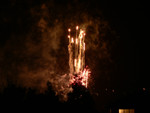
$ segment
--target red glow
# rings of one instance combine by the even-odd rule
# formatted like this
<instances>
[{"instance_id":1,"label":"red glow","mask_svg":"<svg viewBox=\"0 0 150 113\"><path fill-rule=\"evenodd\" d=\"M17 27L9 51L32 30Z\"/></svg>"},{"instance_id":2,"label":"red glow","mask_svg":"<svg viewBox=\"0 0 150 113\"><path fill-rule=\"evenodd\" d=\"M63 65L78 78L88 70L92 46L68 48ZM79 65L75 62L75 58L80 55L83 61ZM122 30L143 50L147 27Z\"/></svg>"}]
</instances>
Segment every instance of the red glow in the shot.
<instances>
[{"instance_id":1,"label":"red glow","mask_svg":"<svg viewBox=\"0 0 150 113\"><path fill-rule=\"evenodd\" d=\"M87 89L88 85L88 81L90 76L91 71L87 68L83 68L85 69L77 75L75 76L76 75L72 75L72 79L71 79L70 83L74 85L75 84L77 83L78 84L86 87Z\"/></svg>"}]
</instances>

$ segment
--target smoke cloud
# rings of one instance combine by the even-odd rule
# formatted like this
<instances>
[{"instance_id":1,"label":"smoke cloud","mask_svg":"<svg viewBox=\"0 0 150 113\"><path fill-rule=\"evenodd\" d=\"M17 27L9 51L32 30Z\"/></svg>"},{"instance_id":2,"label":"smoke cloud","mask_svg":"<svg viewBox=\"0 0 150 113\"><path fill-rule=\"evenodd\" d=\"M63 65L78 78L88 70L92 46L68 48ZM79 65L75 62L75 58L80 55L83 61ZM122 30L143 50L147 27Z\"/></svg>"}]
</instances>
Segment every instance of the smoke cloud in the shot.
<instances>
[{"instance_id":1,"label":"smoke cloud","mask_svg":"<svg viewBox=\"0 0 150 113\"><path fill-rule=\"evenodd\" d=\"M4 45L0 49L0 84L1 92L9 84L14 84L18 86L35 89L40 93L44 92L47 88L47 82L50 82L57 95L66 100L67 98L67 94L73 90L69 85L69 76L68 51L67 45L68 47L67 31L68 27L73 28L77 25L86 30L86 37L85 41L86 45L86 63L90 68L93 74L93 78L95 77L93 73L104 74L102 67L100 67L97 72L97 65L101 64L102 66L112 63L111 54L111 49L114 43L114 38L116 34L112 31L107 22L101 17L101 13L97 12L93 13L88 12L89 3L86 5L83 3L77 4L79 1L75 1L61 5L56 2L52 1L46 1L33 6L31 2L26 2L27 5L30 5L30 7L27 11L22 9L22 13L28 15L28 19L27 16L24 20L24 16L16 17L17 21L15 21L16 27L14 27L15 31L10 32L9 38ZM14 22L12 16L12 20L9 20L8 17L4 17L4 20L8 19L8 24ZM14 0L14 4L10 7L16 8ZM95 13L99 16L94 16ZM24 23L28 25L24 25ZM22 27L18 27L18 25ZM21 31L19 34L19 30ZM84 5L86 6L83 8Z\"/></svg>"}]
</instances>

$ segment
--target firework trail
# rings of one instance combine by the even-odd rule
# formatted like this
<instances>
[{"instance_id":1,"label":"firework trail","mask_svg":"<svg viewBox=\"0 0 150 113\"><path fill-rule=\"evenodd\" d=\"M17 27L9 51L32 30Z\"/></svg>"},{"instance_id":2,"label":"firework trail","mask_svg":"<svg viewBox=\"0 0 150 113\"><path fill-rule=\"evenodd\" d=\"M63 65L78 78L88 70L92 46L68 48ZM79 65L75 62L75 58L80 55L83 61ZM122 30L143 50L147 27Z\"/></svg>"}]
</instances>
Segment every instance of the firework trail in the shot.
<instances>
[{"instance_id":1,"label":"firework trail","mask_svg":"<svg viewBox=\"0 0 150 113\"><path fill-rule=\"evenodd\" d=\"M69 35L68 34L69 42L68 48L69 54L69 64L70 70L71 84L73 84L77 83L82 85L86 87L87 89L88 85L88 79L90 75L90 73L89 68L88 70L86 66L85 68L85 36L86 34L84 29L79 29L79 26L76 26L76 32L73 34L71 34L71 30L70 28L68 29Z\"/></svg>"}]
</instances>

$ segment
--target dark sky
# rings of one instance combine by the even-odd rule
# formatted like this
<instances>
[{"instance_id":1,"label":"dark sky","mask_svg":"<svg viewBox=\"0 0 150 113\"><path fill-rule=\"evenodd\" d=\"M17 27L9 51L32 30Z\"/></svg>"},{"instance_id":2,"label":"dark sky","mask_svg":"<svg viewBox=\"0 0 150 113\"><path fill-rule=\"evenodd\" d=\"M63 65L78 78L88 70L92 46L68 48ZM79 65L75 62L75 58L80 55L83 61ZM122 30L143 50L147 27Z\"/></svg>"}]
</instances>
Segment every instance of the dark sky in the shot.
<instances>
[{"instance_id":1,"label":"dark sky","mask_svg":"<svg viewBox=\"0 0 150 113\"><path fill-rule=\"evenodd\" d=\"M147 8L144 3L128 0L124 1L114 0L4 0L0 4L0 91L7 87L10 84L14 84L18 86L34 88L42 92L46 87L47 80L51 82L55 92L59 93L61 89L60 87L63 86L66 95L71 90L65 87L68 79L61 75L69 73L68 56L68 52L67 48L68 42L67 35L67 30L69 27L73 27L77 25L86 26L86 63L91 70L91 81L89 86L93 93L100 94L107 90L111 92L113 91L121 93L125 91L129 92L133 92L139 88L148 87L148 76L141 71L142 66L140 65L141 61L141 56L143 56L143 44L145 44L144 36L146 31L146 27L148 22L147 14ZM103 97L98 96L95 98L98 109L103 101L104 103Z\"/></svg>"},{"instance_id":2,"label":"dark sky","mask_svg":"<svg viewBox=\"0 0 150 113\"><path fill-rule=\"evenodd\" d=\"M96 45L93 41L92 46L86 46L91 47L98 47L95 49L88 49L86 56L90 56L86 60L93 73L93 77L95 86L97 91L107 88L126 89L132 90L132 88L144 87L148 84L146 80L146 76L140 74L140 68L139 64L140 54L140 44L141 36L144 32L143 28L148 20L145 13L144 4L137 1L133 2L129 1L125 1L91 0L62 0L64 1L56 0L27 0L23 1L17 0L11 0L9 1L1 2L0 7L0 28L1 26L0 35L0 61L2 62L0 65L1 79L4 83L13 82L17 82L20 86L20 81L23 79L34 79L21 74L25 71L29 74L33 75L34 71L36 73L38 69L44 70L46 66L53 70L54 66L58 66L58 68L66 70L68 66L63 65L68 65L65 61L69 60L65 57L67 54L67 41L61 38L67 36L67 32L64 30L71 26L78 24L83 24L88 23L87 31L87 37L97 36L96 40L100 43ZM43 46L43 39L40 37L45 37L48 32L48 28L50 33L54 37L56 32L56 40L50 40L50 46ZM55 47L55 41L59 41L56 44L60 45ZM54 58L57 62L51 62ZM35 84L38 83L38 79L36 79ZM59 73L54 68L55 72L53 73ZM92 25L89 25L90 21L92 21ZM22 86L31 86L26 84L25 84ZM94 27L98 25L98 29ZM12 77L15 73L16 77ZM41 78L39 76L37 74L37 78ZM93 31L98 30L98 33ZM62 47L64 43L66 46ZM92 39L88 38L87 41ZM36 49L40 49L37 52ZM63 52L57 52L59 51L65 51ZM39 65L35 64L39 62ZM28 67L27 71L25 67ZM50 56L46 54L51 54ZM47 50L50 49L50 52ZM25 53L28 52L29 54Z\"/></svg>"},{"instance_id":3,"label":"dark sky","mask_svg":"<svg viewBox=\"0 0 150 113\"><path fill-rule=\"evenodd\" d=\"M141 75L140 57L142 53L142 40L146 33L146 25L148 21L147 14L147 8L145 5L145 3L137 1L123 1L125 2L119 1L105 1L107 2L102 2L102 6L101 6L103 11L104 17L109 21L111 26L116 30L119 35L121 40L120 42L121 52L120 51L121 56L120 63L122 62L123 68L122 65L120 70L125 70L123 74L121 71L120 76L123 76L118 80L122 79L120 82L121 85L123 81L128 81L124 84L130 84L130 79L132 83L133 78L135 81L135 83L131 84L135 86L133 87L141 87L146 86L148 85L148 81L146 80L147 76L143 74Z\"/></svg>"}]
</instances>

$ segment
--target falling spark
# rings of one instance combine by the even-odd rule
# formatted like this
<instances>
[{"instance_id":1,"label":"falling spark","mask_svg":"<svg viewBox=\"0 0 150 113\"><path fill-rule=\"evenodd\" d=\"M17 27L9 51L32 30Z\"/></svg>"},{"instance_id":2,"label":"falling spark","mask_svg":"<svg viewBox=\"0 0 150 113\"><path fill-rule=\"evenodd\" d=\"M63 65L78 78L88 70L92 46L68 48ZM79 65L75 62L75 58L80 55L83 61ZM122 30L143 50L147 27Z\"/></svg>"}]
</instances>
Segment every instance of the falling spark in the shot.
<instances>
[{"instance_id":1,"label":"falling spark","mask_svg":"<svg viewBox=\"0 0 150 113\"><path fill-rule=\"evenodd\" d=\"M74 40L72 36L71 41L71 43L74 43Z\"/></svg>"},{"instance_id":2,"label":"falling spark","mask_svg":"<svg viewBox=\"0 0 150 113\"><path fill-rule=\"evenodd\" d=\"M80 29L79 28L79 26L76 26L76 30Z\"/></svg>"},{"instance_id":3,"label":"falling spark","mask_svg":"<svg viewBox=\"0 0 150 113\"><path fill-rule=\"evenodd\" d=\"M81 65L80 66L81 62L81 59L79 59L78 66L78 71L76 72L79 72Z\"/></svg>"},{"instance_id":4,"label":"falling spark","mask_svg":"<svg viewBox=\"0 0 150 113\"><path fill-rule=\"evenodd\" d=\"M85 39L85 34L86 34L84 30L83 29L79 29L79 27L80 26L76 26L76 38L72 37L70 41L70 34L71 30L70 28L68 29L69 35L68 34L69 40L68 50L69 52L69 59L70 75L70 79L71 77L70 83L72 84L77 83L82 85L86 87L87 89L88 85L88 81L90 74L90 70L86 67L85 66L85 41L84 43ZM74 42L75 40L75 44ZM79 33L78 31L79 30Z\"/></svg>"},{"instance_id":5,"label":"falling spark","mask_svg":"<svg viewBox=\"0 0 150 113\"><path fill-rule=\"evenodd\" d=\"M76 66L76 59L74 59L74 66Z\"/></svg>"},{"instance_id":6,"label":"falling spark","mask_svg":"<svg viewBox=\"0 0 150 113\"><path fill-rule=\"evenodd\" d=\"M84 42L83 50L85 51L85 44Z\"/></svg>"},{"instance_id":7,"label":"falling spark","mask_svg":"<svg viewBox=\"0 0 150 113\"><path fill-rule=\"evenodd\" d=\"M76 37L76 44L78 44L78 39Z\"/></svg>"},{"instance_id":8,"label":"falling spark","mask_svg":"<svg viewBox=\"0 0 150 113\"><path fill-rule=\"evenodd\" d=\"M70 38L70 35L68 35L68 38Z\"/></svg>"},{"instance_id":9,"label":"falling spark","mask_svg":"<svg viewBox=\"0 0 150 113\"><path fill-rule=\"evenodd\" d=\"M71 32L71 29L69 27L68 32Z\"/></svg>"}]
</instances>

